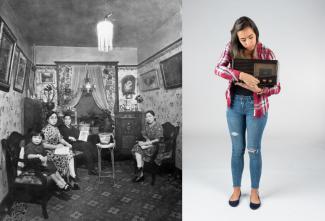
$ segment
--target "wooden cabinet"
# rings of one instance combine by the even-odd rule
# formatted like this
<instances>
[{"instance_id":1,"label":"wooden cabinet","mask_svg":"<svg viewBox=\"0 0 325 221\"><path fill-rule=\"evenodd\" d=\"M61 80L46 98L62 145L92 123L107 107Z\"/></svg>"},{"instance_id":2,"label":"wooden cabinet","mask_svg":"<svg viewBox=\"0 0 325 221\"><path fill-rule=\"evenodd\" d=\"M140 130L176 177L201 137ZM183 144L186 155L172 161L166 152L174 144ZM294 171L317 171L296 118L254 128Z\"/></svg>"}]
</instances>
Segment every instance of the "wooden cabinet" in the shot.
<instances>
[{"instance_id":1,"label":"wooden cabinet","mask_svg":"<svg viewBox=\"0 0 325 221\"><path fill-rule=\"evenodd\" d=\"M45 117L46 114L44 106L42 102L38 100L34 100L30 98L24 98L24 114L23 119L24 117L24 122L23 129L24 127L23 133L26 134L29 130L34 129L42 129L45 123Z\"/></svg>"},{"instance_id":2,"label":"wooden cabinet","mask_svg":"<svg viewBox=\"0 0 325 221\"><path fill-rule=\"evenodd\" d=\"M131 156L131 149L134 145L135 144L137 139L141 136L141 132L144 121L143 113L141 112L118 112L120 113L115 113L115 128L116 150L116 154L126 156Z\"/></svg>"}]
</instances>

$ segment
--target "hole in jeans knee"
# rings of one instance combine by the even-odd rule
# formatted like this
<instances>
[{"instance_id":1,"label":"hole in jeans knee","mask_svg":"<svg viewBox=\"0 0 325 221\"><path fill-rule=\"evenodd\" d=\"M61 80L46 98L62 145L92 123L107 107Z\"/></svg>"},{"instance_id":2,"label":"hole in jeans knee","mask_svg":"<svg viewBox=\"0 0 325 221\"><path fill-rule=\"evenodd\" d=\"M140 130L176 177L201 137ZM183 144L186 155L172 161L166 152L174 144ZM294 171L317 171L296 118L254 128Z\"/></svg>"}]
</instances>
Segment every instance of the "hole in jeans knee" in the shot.
<instances>
[{"instance_id":1,"label":"hole in jeans knee","mask_svg":"<svg viewBox=\"0 0 325 221\"><path fill-rule=\"evenodd\" d=\"M248 152L248 153L253 154L257 154L258 152L259 151L253 148L247 148Z\"/></svg>"},{"instance_id":2,"label":"hole in jeans knee","mask_svg":"<svg viewBox=\"0 0 325 221\"><path fill-rule=\"evenodd\" d=\"M238 133L236 132L231 132L231 135L234 136L238 136Z\"/></svg>"}]
</instances>

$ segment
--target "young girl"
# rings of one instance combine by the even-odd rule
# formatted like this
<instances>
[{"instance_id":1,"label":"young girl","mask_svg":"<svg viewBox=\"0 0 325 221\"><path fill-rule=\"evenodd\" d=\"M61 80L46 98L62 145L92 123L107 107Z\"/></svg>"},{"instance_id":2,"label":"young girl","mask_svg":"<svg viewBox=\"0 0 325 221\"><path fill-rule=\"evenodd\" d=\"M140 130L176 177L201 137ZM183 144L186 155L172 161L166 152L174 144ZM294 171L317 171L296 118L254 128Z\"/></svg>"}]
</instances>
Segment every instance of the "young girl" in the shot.
<instances>
[{"instance_id":1,"label":"young girl","mask_svg":"<svg viewBox=\"0 0 325 221\"><path fill-rule=\"evenodd\" d=\"M31 134L31 141L26 145L25 150L25 159L28 159L26 166L26 167L40 170L51 177L60 189L66 191L70 190L70 187L64 180L57 171L56 167L55 166L52 161L48 161L46 151L42 143L43 134L40 132L32 131Z\"/></svg>"}]
</instances>

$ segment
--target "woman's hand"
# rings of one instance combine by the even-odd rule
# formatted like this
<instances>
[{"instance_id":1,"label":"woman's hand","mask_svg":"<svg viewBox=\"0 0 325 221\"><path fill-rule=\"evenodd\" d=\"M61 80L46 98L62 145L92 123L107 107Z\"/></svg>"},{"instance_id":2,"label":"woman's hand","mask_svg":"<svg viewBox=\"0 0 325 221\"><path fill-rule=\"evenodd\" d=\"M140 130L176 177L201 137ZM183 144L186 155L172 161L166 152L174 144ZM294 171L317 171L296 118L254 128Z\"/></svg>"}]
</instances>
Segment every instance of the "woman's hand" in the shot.
<instances>
[{"instance_id":1,"label":"woman's hand","mask_svg":"<svg viewBox=\"0 0 325 221\"><path fill-rule=\"evenodd\" d=\"M262 93L263 90L256 85L252 86L250 86L244 83L243 83L238 82L234 84L237 85L238 85L251 91L255 93L259 93L258 94Z\"/></svg>"},{"instance_id":2,"label":"woman's hand","mask_svg":"<svg viewBox=\"0 0 325 221\"><path fill-rule=\"evenodd\" d=\"M41 161L42 162L46 162L47 161L47 157L44 156L44 158L41 154L39 158Z\"/></svg>"},{"instance_id":3,"label":"woman's hand","mask_svg":"<svg viewBox=\"0 0 325 221\"><path fill-rule=\"evenodd\" d=\"M72 141L76 141L77 140L73 137L69 136L68 139Z\"/></svg>"},{"instance_id":4,"label":"woman's hand","mask_svg":"<svg viewBox=\"0 0 325 221\"><path fill-rule=\"evenodd\" d=\"M254 87L257 86L257 85L260 81L258 79L251 75L244 72L240 72L239 79L240 80L241 80L247 85L250 87Z\"/></svg>"}]
</instances>

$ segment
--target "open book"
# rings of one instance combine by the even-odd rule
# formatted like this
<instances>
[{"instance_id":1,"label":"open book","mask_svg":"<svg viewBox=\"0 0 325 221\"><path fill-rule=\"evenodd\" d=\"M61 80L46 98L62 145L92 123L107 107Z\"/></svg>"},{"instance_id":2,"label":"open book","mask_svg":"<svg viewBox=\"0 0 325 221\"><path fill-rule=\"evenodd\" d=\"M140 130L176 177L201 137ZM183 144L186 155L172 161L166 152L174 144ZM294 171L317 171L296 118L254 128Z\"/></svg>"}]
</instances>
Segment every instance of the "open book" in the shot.
<instances>
[{"instance_id":1,"label":"open book","mask_svg":"<svg viewBox=\"0 0 325 221\"><path fill-rule=\"evenodd\" d=\"M89 132L89 130L81 130L79 134L79 136L78 140L83 141L85 141L86 142L88 138Z\"/></svg>"}]
</instances>

